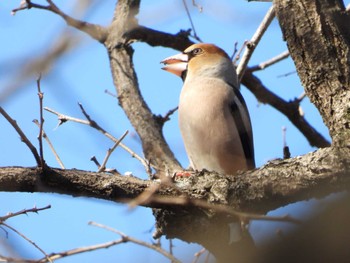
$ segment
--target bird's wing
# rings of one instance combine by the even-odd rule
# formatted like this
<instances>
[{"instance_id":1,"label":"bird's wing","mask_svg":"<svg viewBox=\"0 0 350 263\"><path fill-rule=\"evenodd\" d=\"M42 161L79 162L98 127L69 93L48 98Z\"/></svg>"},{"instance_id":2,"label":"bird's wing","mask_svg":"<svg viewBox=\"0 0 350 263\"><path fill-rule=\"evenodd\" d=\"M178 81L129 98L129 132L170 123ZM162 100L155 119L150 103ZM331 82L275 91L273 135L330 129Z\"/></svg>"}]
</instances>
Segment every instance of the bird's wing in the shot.
<instances>
[{"instance_id":1,"label":"bird's wing","mask_svg":"<svg viewBox=\"0 0 350 263\"><path fill-rule=\"evenodd\" d=\"M235 96L233 100L230 104L230 109L238 130L245 156L247 160L247 164L249 169L255 168L254 150L253 141L253 136L251 123L247 107L243 97L237 88L233 87L234 92Z\"/></svg>"}]
</instances>

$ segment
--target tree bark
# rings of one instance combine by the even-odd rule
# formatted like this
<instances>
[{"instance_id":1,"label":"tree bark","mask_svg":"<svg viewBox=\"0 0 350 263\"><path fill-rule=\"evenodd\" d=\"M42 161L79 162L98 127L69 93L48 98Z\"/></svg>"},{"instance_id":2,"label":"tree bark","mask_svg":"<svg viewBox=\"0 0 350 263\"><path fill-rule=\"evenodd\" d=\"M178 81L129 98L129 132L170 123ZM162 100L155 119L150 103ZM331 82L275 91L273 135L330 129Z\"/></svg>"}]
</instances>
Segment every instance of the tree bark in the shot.
<instances>
[{"instance_id":1,"label":"tree bark","mask_svg":"<svg viewBox=\"0 0 350 263\"><path fill-rule=\"evenodd\" d=\"M279 22L291 56L295 64L299 76L308 96L318 109L322 117L324 122L329 129L334 145L341 147L350 147L350 52L349 48L350 38L350 15L346 12L342 1L330 0L303 0L297 1L277 0L274 1L277 17Z\"/></svg>"},{"instance_id":2,"label":"tree bark","mask_svg":"<svg viewBox=\"0 0 350 263\"><path fill-rule=\"evenodd\" d=\"M109 28L109 33L104 45L106 46L109 58L113 80L117 93L119 103L133 126L140 137L144 154L147 160L159 171L169 171L171 172L182 169L179 163L175 158L164 138L162 131L162 124L155 115L153 115L143 98L140 91L138 82L132 59L133 57L133 49L127 42L126 33L133 30L139 26L135 17L139 10L140 0L122 0L117 3L113 20Z\"/></svg>"},{"instance_id":3,"label":"tree bark","mask_svg":"<svg viewBox=\"0 0 350 263\"><path fill-rule=\"evenodd\" d=\"M223 204L240 211L259 213L265 213L294 202L322 196L349 188L350 182L349 172L350 168L350 149L342 148L323 148L311 153L293 158L273 161L255 170L243 172L233 177L205 171L197 173L187 178L176 177L173 186L162 185L156 193L157 196L172 197L186 196L190 199L201 199L213 204ZM139 179L132 176L125 176L75 170L67 170L55 169L43 170L39 168L4 167L0 169L0 191L31 192L50 192L66 194L74 196L96 197L102 199L117 201L128 201L138 196L153 184L159 184L159 182ZM151 199L143 205L155 208L166 207L166 203ZM168 206L178 205L175 200L168 199ZM184 206L183 202L178 206Z\"/></svg>"}]
</instances>

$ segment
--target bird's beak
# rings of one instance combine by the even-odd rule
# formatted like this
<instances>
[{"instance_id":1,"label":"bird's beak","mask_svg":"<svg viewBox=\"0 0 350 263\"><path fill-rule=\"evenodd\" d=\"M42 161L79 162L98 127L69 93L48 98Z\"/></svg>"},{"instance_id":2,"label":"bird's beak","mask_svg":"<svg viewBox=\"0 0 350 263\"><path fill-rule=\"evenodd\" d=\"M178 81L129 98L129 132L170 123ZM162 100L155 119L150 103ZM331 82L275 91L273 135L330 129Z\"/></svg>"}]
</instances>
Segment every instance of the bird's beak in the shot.
<instances>
[{"instance_id":1,"label":"bird's beak","mask_svg":"<svg viewBox=\"0 0 350 263\"><path fill-rule=\"evenodd\" d=\"M174 74L180 77L182 77L183 72L187 69L188 57L188 55L183 53L181 53L164 59L160 62L164 64L164 66L162 69Z\"/></svg>"}]
</instances>

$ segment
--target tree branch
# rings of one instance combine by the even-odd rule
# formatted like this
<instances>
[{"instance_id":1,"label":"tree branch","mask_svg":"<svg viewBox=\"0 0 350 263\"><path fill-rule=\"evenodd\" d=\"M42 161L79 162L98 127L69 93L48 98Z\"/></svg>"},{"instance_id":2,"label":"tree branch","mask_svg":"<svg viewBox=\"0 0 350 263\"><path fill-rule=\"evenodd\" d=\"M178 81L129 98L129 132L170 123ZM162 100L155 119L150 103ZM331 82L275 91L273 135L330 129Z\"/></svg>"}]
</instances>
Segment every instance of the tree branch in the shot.
<instances>
[{"instance_id":1,"label":"tree branch","mask_svg":"<svg viewBox=\"0 0 350 263\"><path fill-rule=\"evenodd\" d=\"M36 148L35 147L26 136L19 126L18 125L16 121L10 117L6 111L0 106L0 115L1 113L4 117L12 126L20 136L21 140L26 144L32 153L36 161L38 167L42 166L41 165L41 160Z\"/></svg>"},{"instance_id":2,"label":"tree branch","mask_svg":"<svg viewBox=\"0 0 350 263\"><path fill-rule=\"evenodd\" d=\"M274 6L272 5L266 14L263 20L255 33L250 41L246 44L246 49L239 64L237 68L237 73L239 82L240 82L243 76L251 56L263 35L271 23L275 16Z\"/></svg>"},{"instance_id":3,"label":"tree branch","mask_svg":"<svg viewBox=\"0 0 350 263\"><path fill-rule=\"evenodd\" d=\"M126 40L126 43L138 42L142 42L146 43L151 46L159 46L171 48L177 50L182 51L194 43L189 39L190 33L189 29L188 31L182 30L176 34L171 34L149 28L143 26L139 26L132 29L126 32L125 32L124 36Z\"/></svg>"},{"instance_id":4,"label":"tree branch","mask_svg":"<svg viewBox=\"0 0 350 263\"><path fill-rule=\"evenodd\" d=\"M107 29L99 25L88 23L84 21L78 20L71 17L66 14L51 0L47 0L48 4L49 5L43 5L34 3L30 0L26 0L26 5L20 7L12 10L13 15L14 14L21 10L34 8L39 9L46 10L54 13L58 15L65 20L65 21L68 25L73 27L79 30L84 32L93 38L102 43L106 40L108 32Z\"/></svg>"},{"instance_id":5,"label":"tree branch","mask_svg":"<svg viewBox=\"0 0 350 263\"><path fill-rule=\"evenodd\" d=\"M180 196L184 192L191 198L198 198L213 203L225 204L239 210L264 213L290 203L315 197L319 197L337 191L349 188L350 182L350 150L345 148L340 149L332 148L323 148L303 156L271 162L258 169L241 173L234 177L205 172L201 172L187 178L176 178L176 189L160 186L157 192L158 196ZM138 196L156 182L149 181L127 176L113 175L75 170L69 170L53 169L43 172L39 168L2 167L0 171L0 191L43 192L54 192L77 196L93 197L121 202L127 201ZM155 200L145 205L151 207L164 207L164 203Z\"/></svg>"},{"instance_id":6,"label":"tree branch","mask_svg":"<svg viewBox=\"0 0 350 263\"><path fill-rule=\"evenodd\" d=\"M305 90L306 94L319 110L324 122L329 129L333 144L344 147L350 147L350 135L349 131L350 123L349 111L350 91L350 62L348 58L350 57L350 29L348 26L350 23L350 16L346 13L343 1L321 0L303 0L299 1L277 0L274 3L277 18L279 22L291 56L296 66L297 71Z\"/></svg>"},{"instance_id":7,"label":"tree branch","mask_svg":"<svg viewBox=\"0 0 350 263\"><path fill-rule=\"evenodd\" d=\"M260 102L268 104L285 115L306 138L311 146L315 146L320 148L324 147L328 147L330 144L318 131L313 128L299 112L299 100L297 99L293 101L288 102L279 97L275 94L268 90L258 78L248 69L245 73L242 80L242 84L248 88L256 97Z\"/></svg>"},{"instance_id":8,"label":"tree branch","mask_svg":"<svg viewBox=\"0 0 350 263\"><path fill-rule=\"evenodd\" d=\"M125 37L125 33L137 28L138 24L135 18L139 10L140 0L122 0L117 3L115 10L113 21L110 27L110 32L105 44L108 50L113 80L118 96L119 104L123 109L136 131L140 137L144 154L147 160L151 160L152 164L156 166L158 171L168 171L172 172L181 169L179 162L175 158L164 138L162 131L162 124L157 121L157 117L153 114L144 100L141 94L138 83L137 78L132 59L133 53L131 46L126 45L127 41Z\"/></svg>"}]
</instances>

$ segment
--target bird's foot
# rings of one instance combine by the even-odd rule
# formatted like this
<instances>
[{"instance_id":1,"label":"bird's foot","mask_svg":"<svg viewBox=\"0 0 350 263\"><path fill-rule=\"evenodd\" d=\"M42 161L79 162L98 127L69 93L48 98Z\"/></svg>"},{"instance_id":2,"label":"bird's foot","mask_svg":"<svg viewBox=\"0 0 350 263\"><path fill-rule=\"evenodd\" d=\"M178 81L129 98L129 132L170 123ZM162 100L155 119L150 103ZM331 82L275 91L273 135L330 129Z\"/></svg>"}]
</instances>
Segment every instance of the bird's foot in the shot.
<instances>
[{"instance_id":1,"label":"bird's foot","mask_svg":"<svg viewBox=\"0 0 350 263\"><path fill-rule=\"evenodd\" d=\"M178 171L180 172L175 172L174 177L175 178L190 177L193 173L194 172L186 171Z\"/></svg>"}]
</instances>

